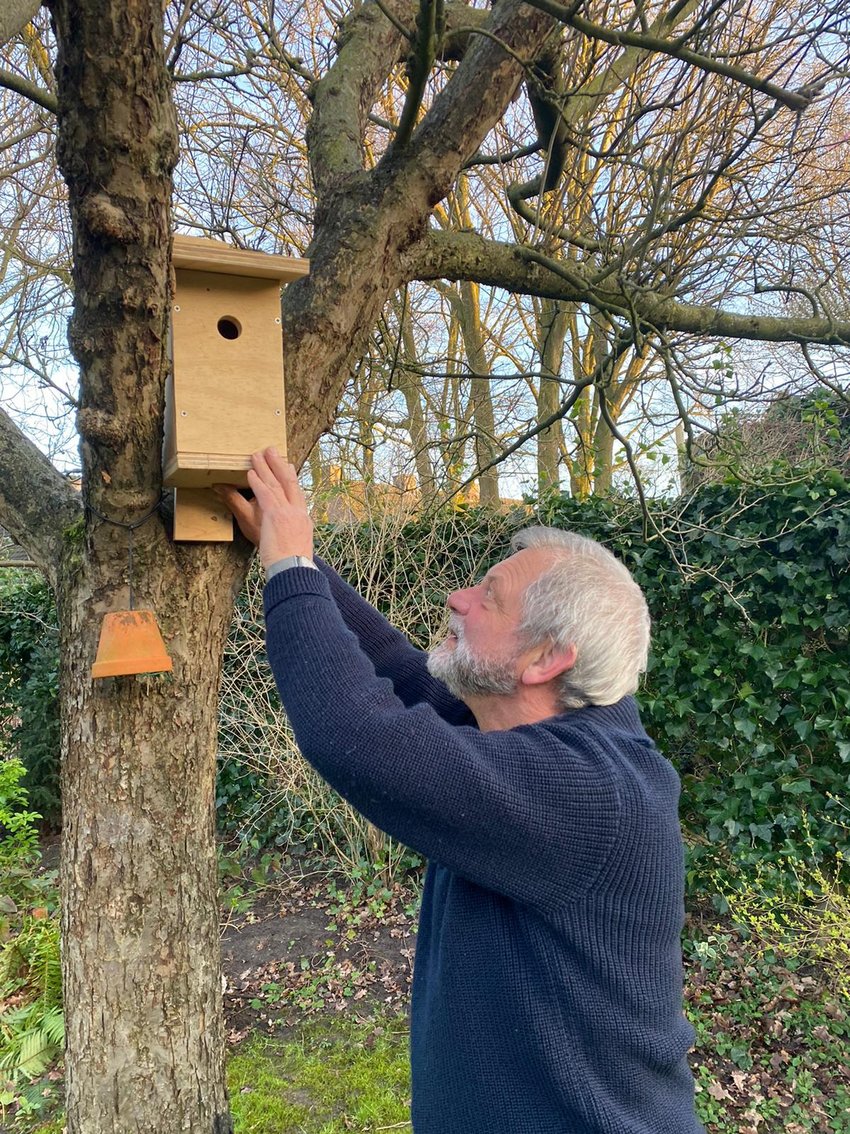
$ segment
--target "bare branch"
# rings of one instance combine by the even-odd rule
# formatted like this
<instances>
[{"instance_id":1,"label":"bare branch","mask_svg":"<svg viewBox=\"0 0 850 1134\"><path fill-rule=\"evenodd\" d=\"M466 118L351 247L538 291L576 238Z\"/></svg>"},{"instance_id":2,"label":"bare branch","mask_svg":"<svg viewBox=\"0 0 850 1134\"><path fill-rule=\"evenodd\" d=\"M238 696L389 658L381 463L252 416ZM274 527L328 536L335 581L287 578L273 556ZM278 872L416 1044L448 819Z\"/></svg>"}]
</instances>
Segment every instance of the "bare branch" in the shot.
<instances>
[{"instance_id":1,"label":"bare branch","mask_svg":"<svg viewBox=\"0 0 850 1134\"><path fill-rule=\"evenodd\" d=\"M646 288L620 289L596 287L581 266L571 262L568 266L527 246L490 241L474 233L450 233L433 230L406 254L405 263L411 277L422 280L445 279L468 279L518 293L589 304L603 311L634 315L649 328L702 336L770 342L813 343L823 345L850 346L850 322L826 317L779 317L756 314L742 314L703 304L689 304Z\"/></svg>"},{"instance_id":2,"label":"bare branch","mask_svg":"<svg viewBox=\"0 0 850 1134\"><path fill-rule=\"evenodd\" d=\"M0 69L0 86L19 94L54 114L58 114L58 103L55 95L20 75L5 69Z\"/></svg>"},{"instance_id":3,"label":"bare branch","mask_svg":"<svg viewBox=\"0 0 850 1134\"><path fill-rule=\"evenodd\" d=\"M805 110L810 104L816 92L806 89L791 91L761 78L741 68L684 47L681 39L672 42L656 36L622 30L612 30L581 17L572 9L551 0L528 0L529 4L562 20L589 37L617 46L638 48L643 51L662 53L711 73L719 74L774 99L788 108L797 111Z\"/></svg>"}]
</instances>

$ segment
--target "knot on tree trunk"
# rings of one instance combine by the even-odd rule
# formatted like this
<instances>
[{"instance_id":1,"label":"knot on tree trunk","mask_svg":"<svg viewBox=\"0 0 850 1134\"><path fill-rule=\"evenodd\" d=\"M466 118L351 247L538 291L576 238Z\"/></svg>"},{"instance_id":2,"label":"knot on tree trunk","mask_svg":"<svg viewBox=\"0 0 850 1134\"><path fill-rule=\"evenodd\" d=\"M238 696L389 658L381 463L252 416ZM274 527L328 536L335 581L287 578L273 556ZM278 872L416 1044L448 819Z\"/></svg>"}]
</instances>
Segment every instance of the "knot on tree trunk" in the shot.
<instances>
[{"instance_id":1,"label":"knot on tree trunk","mask_svg":"<svg viewBox=\"0 0 850 1134\"><path fill-rule=\"evenodd\" d=\"M86 407L79 410L77 417L77 424L80 435L87 441L107 446L114 449L124 445L126 438L126 432L113 414L90 407Z\"/></svg>"},{"instance_id":2,"label":"knot on tree trunk","mask_svg":"<svg viewBox=\"0 0 850 1134\"><path fill-rule=\"evenodd\" d=\"M100 192L85 197L81 202L79 211L82 220L93 235L104 237L122 244L128 244L139 239L139 229L137 224L129 218L123 207L110 198L106 193Z\"/></svg>"}]
</instances>

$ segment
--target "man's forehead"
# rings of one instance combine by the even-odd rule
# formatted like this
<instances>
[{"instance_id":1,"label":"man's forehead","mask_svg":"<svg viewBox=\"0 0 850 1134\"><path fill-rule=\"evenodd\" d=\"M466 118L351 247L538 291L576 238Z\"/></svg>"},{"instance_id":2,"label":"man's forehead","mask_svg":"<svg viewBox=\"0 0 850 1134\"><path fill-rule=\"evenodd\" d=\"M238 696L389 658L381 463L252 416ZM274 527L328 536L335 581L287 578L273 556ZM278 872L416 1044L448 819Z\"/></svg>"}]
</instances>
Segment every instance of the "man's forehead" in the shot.
<instances>
[{"instance_id":1,"label":"man's forehead","mask_svg":"<svg viewBox=\"0 0 850 1134\"><path fill-rule=\"evenodd\" d=\"M528 582L537 577L546 568L553 558L551 551L546 548L525 548L512 554L490 568L484 577L490 581L505 583L515 581Z\"/></svg>"}]
</instances>

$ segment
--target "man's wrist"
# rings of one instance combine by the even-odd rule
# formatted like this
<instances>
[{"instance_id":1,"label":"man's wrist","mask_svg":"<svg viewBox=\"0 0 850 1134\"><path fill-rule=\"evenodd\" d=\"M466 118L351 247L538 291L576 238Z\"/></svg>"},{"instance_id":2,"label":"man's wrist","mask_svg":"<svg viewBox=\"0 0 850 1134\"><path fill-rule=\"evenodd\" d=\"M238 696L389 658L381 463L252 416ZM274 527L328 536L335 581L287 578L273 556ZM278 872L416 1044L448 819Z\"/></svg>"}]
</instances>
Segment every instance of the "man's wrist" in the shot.
<instances>
[{"instance_id":1,"label":"man's wrist","mask_svg":"<svg viewBox=\"0 0 850 1134\"><path fill-rule=\"evenodd\" d=\"M278 559L266 567L266 580L267 582L276 575L284 571L297 567L305 567L311 569L318 570L318 568L311 558L303 555L293 555Z\"/></svg>"}]
</instances>

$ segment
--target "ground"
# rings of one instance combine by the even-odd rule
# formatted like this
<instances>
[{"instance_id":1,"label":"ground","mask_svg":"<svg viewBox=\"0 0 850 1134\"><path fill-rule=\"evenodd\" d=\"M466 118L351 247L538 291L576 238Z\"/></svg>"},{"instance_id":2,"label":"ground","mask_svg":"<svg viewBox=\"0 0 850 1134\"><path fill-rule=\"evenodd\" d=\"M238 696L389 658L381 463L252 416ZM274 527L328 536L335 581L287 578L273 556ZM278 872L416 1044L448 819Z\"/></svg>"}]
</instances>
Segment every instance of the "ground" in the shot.
<instances>
[{"instance_id":1,"label":"ground","mask_svg":"<svg viewBox=\"0 0 850 1134\"><path fill-rule=\"evenodd\" d=\"M252 862L222 853L222 945L231 1102L237 1134L335 1134L410 1129L406 1015L412 978L419 880L415 872L390 887L365 869L343 878L308 858L267 855ZM685 1009L697 1036L692 1057L699 1116L711 1134L850 1134L850 1004L835 982L841 966L817 960L810 941L789 957L760 949L706 903L690 909L683 938L686 966ZM14 1123L13 1131L61 1134L61 1116L41 1126L48 1114L61 1108L62 1067L54 1067L37 1087L45 1089L37 1112ZM54 865L57 847L45 847L47 866Z\"/></svg>"},{"instance_id":2,"label":"ground","mask_svg":"<svg viewBox=\"0 0 850 1134\"><path fill-rule=\"evenodd\" d=\"M711 1134L850 1134L850 1020L847 1003L834 993L829 972L796 959L760 954L706 905L690 912L685 932L686 980L685 1007L696 1032L696 1048L692 1055L699 1114ZM416 889L413 881L387 889L379 881L347 883L326 874L311 874L292 862L252 893L240 885L225 890L228 907L222 940L228 1037L234 1052L259 1033L286 1038L307 1019L362 1023L367 1045L375 1018L396 1019L408 1006L415 943Z\"/></svg>"},{"instance_id":3,"label":"ground","mask_svg":"<svg viewBox=\"0 0 850 1134\"><path fill-rule=\"evenodd\" d=\"M254 890L239 883L225 887L225 911L222 938L225 1010L230 1044L238 1043L254 1030L284 1031L306 1014L356 1012L360 1008L398 1014L406 1011L409 1000L415 945L417 891L413 880L387 888L379 879L360 886L291 862Z\"/></svg>"}]
</instances>

